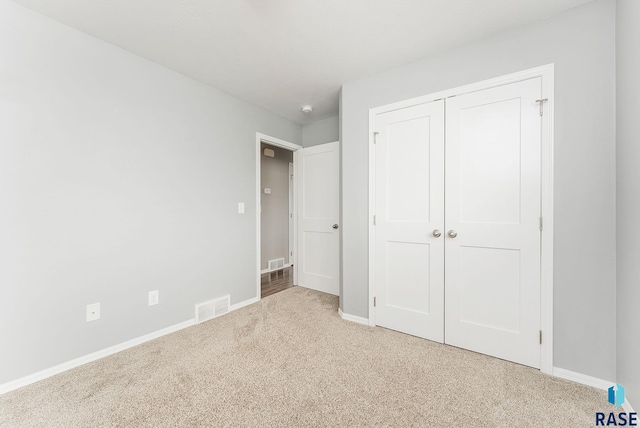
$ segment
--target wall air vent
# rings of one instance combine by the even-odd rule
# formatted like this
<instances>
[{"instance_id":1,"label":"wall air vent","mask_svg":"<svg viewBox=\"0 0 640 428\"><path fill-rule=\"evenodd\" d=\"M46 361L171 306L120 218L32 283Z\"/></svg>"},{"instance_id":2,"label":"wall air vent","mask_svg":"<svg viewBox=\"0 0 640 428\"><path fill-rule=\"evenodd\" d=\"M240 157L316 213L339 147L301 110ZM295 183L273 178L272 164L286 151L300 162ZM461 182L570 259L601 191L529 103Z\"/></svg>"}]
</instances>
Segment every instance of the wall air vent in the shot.
<instances>
[{"instance_id":1,"label":"wall air vent","mask_svg":"<svg viewBox=\"0 0 640 428\"><path fill-rule=\"evenodd\" d=\"M230 310L230 297L231 296L227 295L220 298L195 305L195 320L196 324L203 322L224 314L228 313Z\"/></svg>"},{"instance_id":2,"label":"wall air vent","mask_svg":"<svg viewBox=\"0 0 640 428\"><path fill-rule=\"evenodd\" d=\"M280 259L269 260L268 263L268 271L274 271L279 270L284 268L284 258L278 258Z\"/></svg>"}]
</instances>

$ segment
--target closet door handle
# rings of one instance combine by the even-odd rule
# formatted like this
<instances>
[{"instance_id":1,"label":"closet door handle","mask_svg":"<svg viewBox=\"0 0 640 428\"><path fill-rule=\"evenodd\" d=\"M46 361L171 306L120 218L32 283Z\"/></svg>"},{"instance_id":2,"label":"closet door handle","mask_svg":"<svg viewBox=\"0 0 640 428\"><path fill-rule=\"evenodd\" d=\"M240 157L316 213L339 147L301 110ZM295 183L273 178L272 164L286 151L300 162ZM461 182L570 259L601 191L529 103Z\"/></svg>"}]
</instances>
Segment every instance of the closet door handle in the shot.
<instances>
[{"instance_id":1,"label":"closet door handle","mask_svg":"<svg viewBox=\"0 0 640 428\"><path fill-rule=\"evenodd\" d=\"M450 238L456 238L457 236L457 232L453 231L455 230L449 230L451 231L447 231L449 232L447 233Z\"/></svg>"},{"instance_id":2,"label":"closet door handle","mask_svg":"<svg viewBox=\"0 0 640 428\"><path fill-rule=\"evenodd\" d=\"M441 234L442 234L440 230L436 229L434 231L433 229L432 235L437 238L441 236Z\"/></svg>"}]
</instances>

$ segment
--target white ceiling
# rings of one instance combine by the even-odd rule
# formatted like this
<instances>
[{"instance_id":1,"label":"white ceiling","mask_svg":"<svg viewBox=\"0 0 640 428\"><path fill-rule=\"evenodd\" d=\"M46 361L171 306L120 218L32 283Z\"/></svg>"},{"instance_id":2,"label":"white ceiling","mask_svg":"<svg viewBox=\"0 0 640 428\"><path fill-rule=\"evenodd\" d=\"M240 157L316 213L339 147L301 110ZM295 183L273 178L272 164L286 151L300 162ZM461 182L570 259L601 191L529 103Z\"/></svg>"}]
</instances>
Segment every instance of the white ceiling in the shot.
<instances>
[{"instance_id":1,"label":"white ceiling","mask_svg":"<svg viewBox=\"0 0 640 428\"><path fill-rule=\"evenodd\" d=\"M338 114L338 89L344 83L424 58L440 50L467 43L482 36L544 18L593 0L224 0L13 0L87 33L248 101L300 124L306 124ZM299 110L305 103L314 106L314 112L306 116Z\"/></svg>"}]
</instances>

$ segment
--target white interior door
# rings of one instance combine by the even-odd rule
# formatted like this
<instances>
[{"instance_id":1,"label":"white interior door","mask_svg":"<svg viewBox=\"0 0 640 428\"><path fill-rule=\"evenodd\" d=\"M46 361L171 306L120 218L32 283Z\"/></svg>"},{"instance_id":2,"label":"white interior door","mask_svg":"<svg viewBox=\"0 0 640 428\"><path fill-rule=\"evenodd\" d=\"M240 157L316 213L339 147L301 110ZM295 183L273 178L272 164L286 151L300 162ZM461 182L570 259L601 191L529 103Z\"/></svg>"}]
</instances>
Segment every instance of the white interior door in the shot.
<instances>
[{"instance_id":1,"label":"white interior door","mask_svg":"<svg viewBox=\"0 0 640 428\"><path fill-rule=\"evenodd\" d=\"M540 226L541 122L539 106L536 102L541 93L541 78L536 78L447 99L446 136L446 240L445 244L446 308L446 343L534 367L540 368Z\"/></svg>"},{"instance_id":2,"label":"white interior door","mask_svg":"<svg viewBox=\"0 0 640 428\"><path fill-rule=\"evenodd\" d=\"M298 254L297 261L298 285L335 295L339 294L339 164L339 143L335 142L301 149L296 152L296 183L298 194Z\"/></svg>"},{"instance_id":3,"label":"white interior door","mask_svg":"<svg viewBox=\"0 0 640 428\"><path fill-rule=\"evenodd\" d=\"M435 236L444 229L444 100L432 102L379 114L375 118L376 139L375 150L375 283L376 295L375 320L377 325L436 341L443 342L444 335L444 236Z\"/></svg>"},{"instance_id":4,"label":"white interior door","mask_svg":"<svg viewBox=\"0 0 640 428\"><path fill-rule=\"evenodd\" d=\"M295 201L294 192L294 165L290 161L289 166L289 198L288 221L289 244L288 251L288 263L293 266L294 263L294 217L294 205Z\"/></svg>"}]
</instances>

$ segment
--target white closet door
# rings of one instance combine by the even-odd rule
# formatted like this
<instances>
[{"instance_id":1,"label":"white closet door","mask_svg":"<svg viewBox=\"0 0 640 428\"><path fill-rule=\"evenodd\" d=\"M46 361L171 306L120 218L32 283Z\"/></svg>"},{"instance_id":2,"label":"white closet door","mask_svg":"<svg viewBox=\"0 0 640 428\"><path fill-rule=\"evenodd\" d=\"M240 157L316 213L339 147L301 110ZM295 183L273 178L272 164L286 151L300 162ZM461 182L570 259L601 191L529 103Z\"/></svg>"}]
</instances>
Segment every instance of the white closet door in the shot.
<instances>
[{"instance_id":1,"label":"white closet door","mask_svg":"<svg viewBox=\"0 0 640 428\"><path fill-rule=\"evenodd\" d=\"M375 128L377 132L375 151L375 197L376 215L375 238L375 279L376 298L375 319L377 325L440 342L444 340L444 234L439 237L434 236L434 230L444 230L444 101L437 101L380 114L375 117Z\"/></svg>"},{"instance_id":2,"label":"white closet door","mask_svg":"<svg viewBox=\"0 0 640 428\"><path fill-rule=\"evenodd\" d=\"M298 285L334 295L339 295L339 232L338 228L339 210L339 142L335 142L297 150L297 156L298 210L298 256L297 262Z\"/></svg>"},{"instance_id":3,"label":"white closet door","mask_svg":"<svg viewBox=\"0 0 640 428\"><path fill-rule=\"evenodd\" d=\"M537 102L541 93L541 78L528 80L447 99L446 136L446 241L445 246L446 274L446 343L537 368L540 364L540 221L541 119Z\"/></svg>"}]
</instances>

